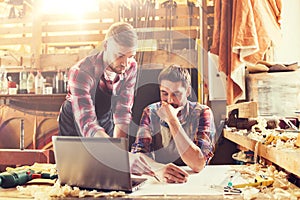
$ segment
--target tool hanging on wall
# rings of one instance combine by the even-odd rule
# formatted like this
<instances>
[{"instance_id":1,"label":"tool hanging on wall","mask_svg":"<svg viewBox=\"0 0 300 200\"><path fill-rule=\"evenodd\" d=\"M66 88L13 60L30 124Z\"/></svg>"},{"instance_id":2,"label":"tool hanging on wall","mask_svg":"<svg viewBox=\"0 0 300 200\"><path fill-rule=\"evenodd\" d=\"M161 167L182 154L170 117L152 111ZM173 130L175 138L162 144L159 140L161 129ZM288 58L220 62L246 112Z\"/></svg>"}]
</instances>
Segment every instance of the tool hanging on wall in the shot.
<instances>
[{"instance_id":1,"label":"tool hanging on wall","mask_svg":"<svg viewBox=\"0 0 300 200\"><path fill-rule=\"evenodd\" d=\"M166 8L165 9L165 30L167 34L168 32L168 37L165 42L165 49L168 53L168 61L170 61L170 54L173 49L173 38L172 27L176 24L172 23L175 22L176 12L177 3L176 2L172 0L169 0L162 3L162 7Z\"/></svg>"},{"instance_id":2,"label":"tool hanging on wall","mask_svg":"<svg viewBox=\"0 0 300 200\"><path fill-rule=\"evenodd\" d=\"M155 27L155 21L156 11L155 7L156 3L156 0L145 0L144 2L140 1L134 2L131 3L130 8L131 12L130 13L131 18L133 18L133 22L132 23L133 27L138 28L142 30L146 29L150 27ZM139 67L139 69L137 73L137 77L136 82L139 83L140 81L141 71L143 67L145 51L141 50L140 52L139 50L139 55L137 57L138 59L136 60ZM149 33L143 31L139 31L138 33L138 37L140 42L139 44L142 48L147 45L144 44L147 39L149 39ZM123 5L122 8L120 12L123 14L123 18L125 17L124 14L124 10L126 9ZM136 84L135 87L135 91L137 91L138 84ZM145 16L143 17L138 17L140 16ZM136 92L135 95L137 94Z\"/></svg>"}]
</instances>

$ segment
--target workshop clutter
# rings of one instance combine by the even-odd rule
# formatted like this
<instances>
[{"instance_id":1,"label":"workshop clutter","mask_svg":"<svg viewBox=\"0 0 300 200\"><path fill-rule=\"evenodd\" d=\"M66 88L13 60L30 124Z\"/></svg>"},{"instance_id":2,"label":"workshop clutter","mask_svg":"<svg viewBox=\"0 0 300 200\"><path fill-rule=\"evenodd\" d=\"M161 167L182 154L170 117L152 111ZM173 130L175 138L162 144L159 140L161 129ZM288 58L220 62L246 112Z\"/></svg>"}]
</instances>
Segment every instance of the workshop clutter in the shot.
<instances>
[{"instance_id":1,"label":"workshop clutter","mask_svg":"<svg viewBox=\"0 0 300 200\"><path fill-rule=\"evenodd\" d=\"M296 117L283 117L275 116L269 117L258 116L258 106L257 102L245 102L228 106L227 107L227 118L225 123L226 127L230 128L232 131L235 130L239 132L243 135L247 135L248 137L260 142L266 145L272 145L276 147L298 148L300 145L298 141L300 136L299 125L299 119ZM234 159L237 160L246 155L242 155L243 151L238 154L233 155Z\"/></svg>"},{"instance_id":2,"label":"workshop clutter","mask_svg":"<svg viewBox=\"0 0 300 200\"><path fill-rule=\"evenodd\" d=\"M68 185L61 185L58 176L55 164L35 163L31 166L27 165L14 168L8 167L5 172L0 173L0 183L2 179L2 185L0 184L0 187L3 187L3 184L7 184L5 188L17 187L18 192L26 196L31 197L35 199L63 198L64 197L77 197L81 198L86 197L92 197L96 198L103 197L121 197L127 195L122 191L117 191L105 192L94 190L89 190L81 189L77 187L73 187ZM11 177L12 174L15 177Z\"/></svg>"},{"instance_id":3,"label":"workshop clutter","mask_svg":"<svg viewBox=\"0 0 300 200\"><path fill-rule=\"evenodd\" d=\"M254 162L254 152L252 151L246 151L242 150L238 152L233 154L232 157L235 160L236 164L244 165L245 164L253 164Z\"/></svg>"}]
</instances>

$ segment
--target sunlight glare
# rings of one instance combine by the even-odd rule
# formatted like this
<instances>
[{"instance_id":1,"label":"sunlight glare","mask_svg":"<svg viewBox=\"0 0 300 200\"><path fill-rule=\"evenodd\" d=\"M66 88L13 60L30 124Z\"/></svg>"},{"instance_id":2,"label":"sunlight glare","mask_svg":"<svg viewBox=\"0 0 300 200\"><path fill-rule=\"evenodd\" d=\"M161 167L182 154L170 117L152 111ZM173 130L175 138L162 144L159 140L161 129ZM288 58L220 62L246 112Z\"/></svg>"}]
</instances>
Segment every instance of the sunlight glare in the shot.
<instances>
[{"instance_id":1,"label":"sunlight glare","mask_svg":"<svg viewBox=\"0 0 300 200\"><path fill-rule=\"evenodd\" d=\"M88 12L98 11L98 0L51 0L43 0L42 7L42 12L48 14L66 14L81 15Z\"/></svg>"}]
</instances>

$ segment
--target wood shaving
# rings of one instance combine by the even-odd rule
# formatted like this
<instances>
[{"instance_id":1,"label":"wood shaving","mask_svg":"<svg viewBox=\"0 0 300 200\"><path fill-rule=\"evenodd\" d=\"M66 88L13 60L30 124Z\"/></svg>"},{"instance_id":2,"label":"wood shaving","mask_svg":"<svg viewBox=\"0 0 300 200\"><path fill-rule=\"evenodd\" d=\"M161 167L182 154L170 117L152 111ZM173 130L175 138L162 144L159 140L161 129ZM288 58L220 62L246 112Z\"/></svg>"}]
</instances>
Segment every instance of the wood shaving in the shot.
<instances>
[{"instance_id":1,"label":"wood shaving","mask_svg":"<svg viewBox=\"0 0 300 200\"><path fill-rule=\"evenodd\" d=\"M75 197L77 198L92 197L96 198L103 197L123 197L127 194L126 193L122 191L103 192L95 190L90 191L88 190L83 190L77 187L72 187L68 185L65 185L61 186L59 182L58 180L54 185L50 187L48 186L42 187L44 186L39 185L17 186L17 190L22 194L28 196L30 196L37 200L41 200L55 198Z\"/></svg>"},{"instance_id":2,"label":"wood shaving","mask_svg":"<svg viewBox=\"0 0 300 200\"><path fill-rule=\"evenodd\" d=\"M300 189L291 183L287 179L288 175L283 171L278 171L274 165L265 166L258 164L252 164L250 165L234 166L233 169L241 174L244 179L250 182L252 182L255 176L259 174L268 176L274 178L274 183L269 187L260 186L255 188L251 187L247 187L243 189L243 193L242 194L244 199L248 200L257 199L283 199L296 200L300 198Z\"/></svg>"}]
</instances>

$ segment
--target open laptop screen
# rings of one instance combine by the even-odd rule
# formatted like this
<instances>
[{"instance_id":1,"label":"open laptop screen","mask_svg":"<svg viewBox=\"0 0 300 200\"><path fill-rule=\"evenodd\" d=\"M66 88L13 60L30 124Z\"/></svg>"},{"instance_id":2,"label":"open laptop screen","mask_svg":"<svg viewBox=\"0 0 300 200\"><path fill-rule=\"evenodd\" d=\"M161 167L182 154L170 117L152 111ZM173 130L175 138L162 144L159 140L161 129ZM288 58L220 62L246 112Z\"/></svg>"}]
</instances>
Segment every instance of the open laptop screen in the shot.
<instances>
[{"instance_id":1,"label":"open laptop screen","mask_svg":"<svg viewBox=\"0 0 300 200\"><path fill-rule=\"evenodd\" d=\"M52 139L54 147L55 159L59 177L61 184L66 184L83 188L105 190L116 190L130 192L133 190L130 172L128 152L127 150L128 140L125 138L97 138L61 136L53 136Z\"/></svg>"}]
</instances>

